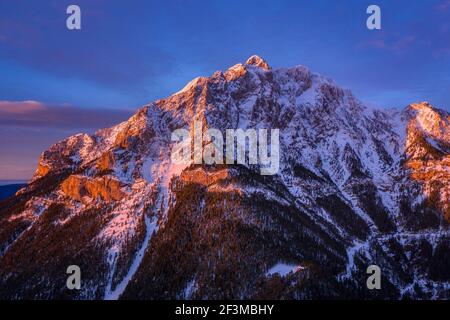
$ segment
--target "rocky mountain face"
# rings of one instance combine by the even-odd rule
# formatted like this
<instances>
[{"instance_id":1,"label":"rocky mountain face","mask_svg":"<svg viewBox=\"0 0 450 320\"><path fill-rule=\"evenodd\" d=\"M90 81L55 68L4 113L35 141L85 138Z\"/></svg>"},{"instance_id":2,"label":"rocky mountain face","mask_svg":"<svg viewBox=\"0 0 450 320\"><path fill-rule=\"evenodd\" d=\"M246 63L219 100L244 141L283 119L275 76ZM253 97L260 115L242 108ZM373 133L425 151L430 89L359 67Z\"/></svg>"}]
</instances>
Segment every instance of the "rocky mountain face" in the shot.
<instances>
[{"instance_id":1,"label":"rocky mountain face","mask_svg":"<svg viewBox=\"0 0 450 320\"><path fill-rule=\"evenodd\" d=\"M63 299L300 299L333 298L390 299L450 299L450 115L426 103L411 104L401 111L367 108L347 90L343 90L331 80L311 72L303 66L273 70L261 57L253 56L244 64L237 64L226 71L195 79L174 95L145 106L128 120L111 128L100 130L94 135L78 134L56 144L42 154L35 175L30 183L13 197L0 202L0 298ZM261 175L257 165L174 164L171 160L171 132L180 128L192 129L193 121L201 121L204 128L231 129L263 128L280 130L280 169L277 175ZM66 269L71 264L81 268L81 290L68 290ZM378 265L381 270L381 290L367 290L368 265ZM271 272L279 266L292 266L291 273Z\"/></svg>"}]
</instances>

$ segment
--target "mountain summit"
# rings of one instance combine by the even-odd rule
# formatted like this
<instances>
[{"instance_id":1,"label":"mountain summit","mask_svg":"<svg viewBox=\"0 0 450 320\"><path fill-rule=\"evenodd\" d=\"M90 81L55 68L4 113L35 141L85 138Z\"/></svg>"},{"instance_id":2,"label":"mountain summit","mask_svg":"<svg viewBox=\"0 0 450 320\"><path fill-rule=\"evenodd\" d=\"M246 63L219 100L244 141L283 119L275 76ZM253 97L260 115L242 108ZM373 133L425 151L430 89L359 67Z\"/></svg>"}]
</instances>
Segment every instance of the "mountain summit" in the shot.
<instances>
[{"instance_id":1,"label":"mountain summit","mask_svg":"<svg viewBox=\"0 0 450 320\"><path fill-rule=\"evenodd\" d=\"M249 58L248 59L246 62L247 65L253 65L261 68L266 70L270 70L271 69L267 62L263 59L260 57L256 55L254 55Z\"/></svg>"},{"instance_id":2,"label":"mountain summit","mask_svg":"<svg viewBox=\"0 0 450 320\"><path fill-rule=\"evenodd\" d=\"M347 90L302 66L272 70L262 58L253 55L247 62L192 81L182 90L171 96L148 104L137 111L130 119L110 128L99 130L93 135L79 134L57 143L42 153L33 180L13 197L0 202L0 298L135 299L303 299L325 298L394 299L450 299L449 223L450 219L450 157L449 114L426 103L412 104L401 110L376 110L367 108ZM260 176L258 165L175 164L171 161L172 131L183 128L193 131L193 121L199 121L205 129L214 128L223 133L226 129L277 128L280 133L280 170L276 176ZM79 265L82 276L82 290L67 290L66 271L69 265ZM376 264L381 269L382 285L381 290L368 290L366 267Z\"/></svg>"}]
</instances>

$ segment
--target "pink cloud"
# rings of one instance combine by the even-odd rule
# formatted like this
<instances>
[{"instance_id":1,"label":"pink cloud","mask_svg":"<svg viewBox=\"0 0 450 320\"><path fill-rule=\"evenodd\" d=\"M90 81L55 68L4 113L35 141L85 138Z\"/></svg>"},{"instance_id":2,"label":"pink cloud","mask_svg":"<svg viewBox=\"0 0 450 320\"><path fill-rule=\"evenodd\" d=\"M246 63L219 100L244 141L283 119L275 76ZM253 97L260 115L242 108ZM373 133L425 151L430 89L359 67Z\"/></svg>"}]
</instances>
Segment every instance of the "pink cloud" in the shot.
<instances>
[{"instance_id":1,"label":"pink cloud","mask_svg":"<svg viewBox=\"0 0 450 320\"><path fill-rule=\"evenodd\" d=\"M0 35L0 42L17 47L22 48L29 48L38 43L40 38L41 38L39 29L29 26L22 22L8 18L0 20L0 29L2 32Z\"/></svg>"},{"instance_id":2,"label":"pink cloud","mask_svg":"<svg viewBox=\"0 0 450 320\"><path fill-rule=\"evenodd\" d=\"M67 105L52 105L37 101L0 101L0 143L1 147L0 158L0 179L29 179L36 168L40 153L58 141L80 132L93 133L98 129L112 126L129 118L133 112L132 110L102 109L90 109Z\"/></svg>"},{"instance_id":3,"label":"pink cloud","mask_svg":"<svg viewBox=\"0 0 450 320\"><path fill-rule=\"evenodd\" d=\"M31 100L25 101L0 101L0 126L9 127L13 126L18 127L43 128L55 128L64 129L77 128L98 129L111 126L127 119L132 114L132 110L104 109L100 109L82 108L65 104L53 105Z\"/></svg>"},{"instance_id":4,"label":"pink cloud","mask_svg":"<svg viewBox=\"0 0 450 320\"><path fill-rule=\"evenodd\" d=\"M14 114L18 115L19 114L28 114L32 113L46 110L46 106L39 102L31 100L26 101L0 101L0 115Z\"/></svg>"}]
</instances>

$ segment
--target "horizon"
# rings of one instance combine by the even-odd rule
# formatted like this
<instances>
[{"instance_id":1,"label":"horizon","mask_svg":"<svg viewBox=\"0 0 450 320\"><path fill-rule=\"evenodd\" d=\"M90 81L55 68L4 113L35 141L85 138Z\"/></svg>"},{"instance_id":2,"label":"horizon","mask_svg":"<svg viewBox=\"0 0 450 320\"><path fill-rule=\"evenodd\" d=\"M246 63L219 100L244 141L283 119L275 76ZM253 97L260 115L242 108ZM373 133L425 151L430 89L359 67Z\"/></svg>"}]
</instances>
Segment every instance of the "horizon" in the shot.
<instances>
[{"instance_id":1,"label":"horizon","mask_svg":"<svg viewBox=\"0 0 450 320\"><path fill-rule=\"evenodd\" d=\"M22 179L18 180L6 180L0 179L0 186L4 186L8 185L17 184L27 183L29 181L27 180Z\"/></svg>"},{"instance_id":2,"label":"horizon","mask_svg":"<svg viewBox=\"0 0 450 320\"><path fill-rule=\"evenodd\" d=\"M411 103L426 101L443 110L450 111L450 77L446 71L450 69L450 0L418 1L406 5L389 1L376 1L382 11L382 30L368 30L365 25L367 7L371 2L354 0L343 3L321 1L192 1L182 4L172 0L163 4L139 0L127 5L119 1L77 1L82 13L82 30L67 30L66 25L68 1L48 1L44 3L22 0L17 3L0 3L0 65L3 75L0 85L0 143L3 152L0 156L0 179L29 180L36 168L39 155L50 146L76 133L89 133L124 121L143 105L177 92L197 76L209 76L218 70L225 70L255 54L265 59L273 69L302 65L314 72L333 79L341 88L348 89L367 106L402 109Z\"/></svg>"}]
</instances>

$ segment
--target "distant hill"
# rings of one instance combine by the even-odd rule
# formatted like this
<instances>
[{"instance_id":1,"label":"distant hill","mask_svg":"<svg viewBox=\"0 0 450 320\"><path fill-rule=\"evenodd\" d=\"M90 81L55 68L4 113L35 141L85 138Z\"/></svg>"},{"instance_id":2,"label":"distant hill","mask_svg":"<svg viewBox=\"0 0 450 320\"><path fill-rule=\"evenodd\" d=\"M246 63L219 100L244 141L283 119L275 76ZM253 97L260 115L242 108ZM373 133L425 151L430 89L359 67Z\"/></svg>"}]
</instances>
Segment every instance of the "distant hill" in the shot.
<instances>
[{"instance_id":1,"label":"distant hill","mask_svg":"<svg viewBox=\"0 0 450 320\"><path fill-rule=\"evenodd\" d=\"M7 198L15 194L19 189L20 189L27 185L25 184L12 184L8 185L0 186L0 200L6 199Z\"/></svg>"}]
</instances>

